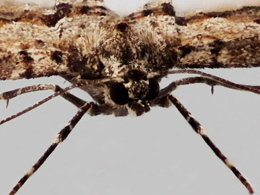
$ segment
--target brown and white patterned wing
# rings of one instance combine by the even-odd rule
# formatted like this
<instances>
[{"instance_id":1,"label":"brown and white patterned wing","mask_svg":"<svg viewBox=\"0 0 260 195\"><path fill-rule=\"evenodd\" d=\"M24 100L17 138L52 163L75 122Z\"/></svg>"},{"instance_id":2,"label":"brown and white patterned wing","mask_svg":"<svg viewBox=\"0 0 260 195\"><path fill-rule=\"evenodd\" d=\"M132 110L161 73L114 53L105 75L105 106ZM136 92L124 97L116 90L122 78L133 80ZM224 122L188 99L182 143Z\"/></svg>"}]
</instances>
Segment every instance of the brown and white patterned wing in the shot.
<instances>
[{"instance_id":1,"label":"brown and white patterned wing","mask_svg":"<svg viewBox=\"0 0 260 195\"><path fill-rule=\"evenodd\" d=\"M77 75L80 70L83 74L93 74L93 71L89 73L89 69L83 68L86 63L94 64L93 69L98 62L93 62L96 58L92 57L90 62L88 61L93 52L98 38L100 21L101 22L118 16L103 6L101 1L65 1L57 2L55 8L41 8L33 5L15 6L0 6L0 80L11 79L33 78L45 76L60 75Z\"/></svg>"},{"instance_id":2,"label":"brown and white patterned wing","mask_svg":"<svg viewBox=\"0 0 260 195\"><path fill-rule=\"evenodd\" d=\"M235 10L219 12L200 13L184 18L180 18L180 25L179 25L181 44L180 50L181 56L179 62L176 66L180 68L226 68L239 67L244 68L259 67L260 63L260 7L243 7L245 8Z\"/></svg>"}]
</instances>

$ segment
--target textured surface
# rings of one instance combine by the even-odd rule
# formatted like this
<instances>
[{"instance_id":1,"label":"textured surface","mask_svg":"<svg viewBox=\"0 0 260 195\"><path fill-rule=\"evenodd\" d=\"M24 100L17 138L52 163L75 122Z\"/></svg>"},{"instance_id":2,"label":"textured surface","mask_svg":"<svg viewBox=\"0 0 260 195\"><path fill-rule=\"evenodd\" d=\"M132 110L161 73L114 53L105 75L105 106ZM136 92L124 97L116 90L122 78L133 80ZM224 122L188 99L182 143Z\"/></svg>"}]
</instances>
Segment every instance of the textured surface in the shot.
<instances>
[{"instance_id":1,"label":"textured surface","mask_svg":"<svg viewBox=\"0 0 260 195\"><path fill-rule=\"evenodd\" d=\"M201 13L184 18L176 16L170 3L146 5L144 9L120 19L116 14L104 7L101 1L71 2L57 2L56 8L40 8L33 6L16 7L6 6L0 7L0 79L7 79L32 78L44 76L67 74L71 76L79 74L86 79L99 78L116 75L121 72L125 75L125 69L139 68L149 72L166 70L172 67L188 68L186 67L199 68L208 67L212 68L229 67L244 67L259 66L260 59L259 42L260 23L260 8L250 7L232 11L208 13Z\"/></svg>"}]
</instances>

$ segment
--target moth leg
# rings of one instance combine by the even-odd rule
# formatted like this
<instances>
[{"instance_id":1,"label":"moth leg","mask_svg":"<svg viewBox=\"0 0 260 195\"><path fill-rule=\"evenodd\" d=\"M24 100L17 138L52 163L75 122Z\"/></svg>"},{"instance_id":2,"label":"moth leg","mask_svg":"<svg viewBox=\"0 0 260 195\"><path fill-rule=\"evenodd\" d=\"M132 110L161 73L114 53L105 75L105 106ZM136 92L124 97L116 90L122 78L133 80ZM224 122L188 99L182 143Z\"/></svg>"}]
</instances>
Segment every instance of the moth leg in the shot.
<instances>
[{"instance_id":1,"label":"moth leg","mask_svg":"<svg viewBox=\"0 0 260 195\"><path fill-rule=\"evenodd\" d=\"M202 77L203 77L205 81L204 83L209 84L207 83L209 80L209 83L214 82L215 82L216 85L220 85L225 87L238 90L247 91L258 94L260 94L260 86L252 85L247 85L235 83L220 77L207 73L198 70L186 69L184 70L172 70L167 73L170 74L198 74Z\"/></svg>"},{"instance_id":2,"label":"moth leg","mask_svg":"<svg viewBox=\"0 0 260 195\"><path fill-rule=\"evenodd\" d=\"M68 123L56 136L53 142L52 143L45 152L39 159L32 167L17 183L9 194L10 195L15 195L16 193L24 184L29 178L31 176L35 173L48 158L58 145L65 140L72 131L76 125L85 113L87 113L91 115L97 115L101 114L106 111L106 106L105 108L101 107L104 105L100 105L93 102L85 102L79 109L75 116L68 122Z\"/></svg>"},{"instance_id":3,"label":"moth leg","mask_svg":"<svg viewBox=\"0 0 260 195\"><path fill-rule=\"evenodd\" d=\"M19 95L25 94L26 93L38 91L51 90L56 91L56 88L60 88L59 86L50 84L38 84L36 85L28 86L16 89L1 93L0 95L0 99L8 100L13 98Z\"/></svg>"},{"instance_id":4,"label":"moth leg","mask_svg":"<svg viewBox=\"0 0 260 195\"><path fill-rule=\"evenodd\" d=\"M62 92L63 89L60 86L51 84L40 84L36 85L28 86L17 89L16 89L2 93L1 95L0 93L0 99L8 100L7 101L7 106L9 101L9 100L19 95L20 95L31 92L48 90L52 90L55 92ZM82 106L87 102L75 96L68 92L63 92L65 93L61 93L60 97L61 96L65 99L73 104L77 107L79 108Z\"/></svg>"},{"instance_id":5,"label":"moth leg","mask_svg":"<svg viewBox=\"0 0 260 195\"><path fill-rule=\"evenodd\" d=\"M159 94L158 97L159 98L166 96L176 89L178 86L194 84L202 83L211 86L211 92L214 93L214 86L218 85L221 86L232 89L239 90L249 91L250 92L260 94L260 86L253 86L240 84L234 83L224 79L219 80L215 78L209 78L201 76L202 77L191 77L185 78L171 82L169 85L162 89L161 89Z\"/></svg>"},{"instance_id":6,"label":"moth leg","mask_svg":"<svg viewBox=\"0 0 260 195\"><path fill-rule=\"evenodd\" d=\"M251 194L255 193L252 187L247 180L240 172L230 161L220 150L211 140L205 132L202 126L182 104L181 102L172 95L168 95L168 96L161 98L161 105L168 105L171 103L175 105L175 106L196 133L200 135L202 138L215 154L234 174L248 190L250 194Z\"/></svg>"},{"instance_id":7,"label":"moth leg","mask_svg":"<svg viewBox=\"0 0 260 195\"><path fill-rule=\"evenodd\" d=\"M190 78L185 78L178 80L172 82L164 88L160 90L159 95L158 93L158 98L161 98L166 96L176 89L179 86L192 84L203 83L211 86L212 87L218 84L215 80L210 79L202 77L188 77Z\"/></svg>"},{"instance_id":8,"label":"moth leg","mask_svg":"<svg viewBox=\"0 0 260 195\"><path fill-rule=\"evenodd\" d=\"M52 89L55 93L45 98L31 106L15 114L0 121L0 125L1 125L18 117L30 111L43 104L57 96L61 96L65 99L70 102L74 105L79 108L86 104L87 102L79 98L68 92L67 91L76 87L77 87L77 85L73 85L65 88L63 89L57 85L45 84L42 84L38 85L30 86L26 87L17 89L0 94L0 99L4 99L8 100L22 94L35 91L46 90ZM7 101L7 105L8 107L8 103Z\"/></svg>"},{"instance_id":9,"label":"moth leg","mask_svg":"<svg viewBox=\"0 0 260 195\"><path fill-rule=\"evenodd\" d=\"M31 176L36 172L47 159L50 155L56 148L61 142L63 142L72 131L75 126L86 112L90 109L91 109L92 105L92 104L88 102L81 106L76 114L69 122L56 136L53 142L45 152L40 158L32 167L18 182L9 194L10 195L14 195L23 185L29 178Z\"/></svg>"}]
</instances>

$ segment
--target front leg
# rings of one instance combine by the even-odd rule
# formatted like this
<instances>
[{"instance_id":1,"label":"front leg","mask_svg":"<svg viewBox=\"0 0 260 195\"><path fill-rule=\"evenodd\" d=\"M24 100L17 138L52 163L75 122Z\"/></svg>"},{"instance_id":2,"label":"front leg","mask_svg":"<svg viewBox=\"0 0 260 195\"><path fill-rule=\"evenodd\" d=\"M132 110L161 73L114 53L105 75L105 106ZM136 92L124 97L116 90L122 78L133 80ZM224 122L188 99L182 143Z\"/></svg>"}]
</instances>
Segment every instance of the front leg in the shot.
<instances>
[{"instance_id":1,"label":"front leg","mask_svg":"<svg viewBox=\"0 0 260 195\"><path fill-rule=\"evenodd\" d=\"M36 172L52 153L60 143L66 139L67 137L72 131L76 125L86 112L91 108L91 104L87 102L83 106L79 108L79 110L77 113L71 120L56 136L54 140L47 150L45 152L40 158L32 167L18 182L9 194L10 195L14 195L23 185L29 178L31 176Z\"/></svg>"},{"instance_id":2,"label":"front leg","mask_svg":"<svg viewBox=\"0 0 260 195\"><path fill-rule=\"evenodd\" d=\"M156 100L157 105L164 107L168 107L172 104L176 107L181 114L190 125L195 132L201 136L201 137L205 142L211 149L220 160L229 168L240 181L247 189L250 194L251 194L255 193L251 185L247 180L242 174L233 164L221 151L212 141L208 136L204 130L202 126L192 115L177 98L176 99L173 95L169 94L169 95L163 97Z\"/></svg>"},{"instance_id":3,"label":"front leg","mask_svg":"<svg viewBox=\"0 0 260 195\"><path fill-rule=\"evenodd\" d=\"M59 92L63 98L67 100L79 108L85 104L86 102L77 97L72 94L68 92L61 93L65 90L60 87L61 86L50 84L40 84L36 85L28 86L5 92L1 94L0 95L0 99L7 100L7 105L8 105L9 100L19 95L20 95L31 92L48 90L52 90L56 93Z\"/></svg>"}]
</instances>

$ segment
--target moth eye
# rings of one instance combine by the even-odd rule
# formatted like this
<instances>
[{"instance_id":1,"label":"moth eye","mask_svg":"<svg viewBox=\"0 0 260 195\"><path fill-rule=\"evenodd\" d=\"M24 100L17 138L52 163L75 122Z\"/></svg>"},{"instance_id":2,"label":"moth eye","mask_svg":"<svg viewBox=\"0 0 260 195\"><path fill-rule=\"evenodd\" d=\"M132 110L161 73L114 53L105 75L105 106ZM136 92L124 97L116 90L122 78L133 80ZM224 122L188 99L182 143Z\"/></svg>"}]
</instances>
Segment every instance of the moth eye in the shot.
<instances>
[{"instance_id":1,"label":"moth eye","mask_svg":"<svg viewBox=\"0 0 260 195\"><path fill-rule=\"evenodd\" d=\"M119 105L123 105L129 102L129 98L128 91L122 83L112 83L110 87L110 96L114 103L118 104Z\"/></svg>"},{"instance_id":2,"label":"moth eye","mask_svg":"<svg viewBox=\"0 0 260 195\"><path fill-rule=\"evenodd\" d=\"M156 98L159 93L160 87L158 83L155 79L149 79L149 91L145 99L148 100L152 100Z\"/></svg>"}]
</instances>

